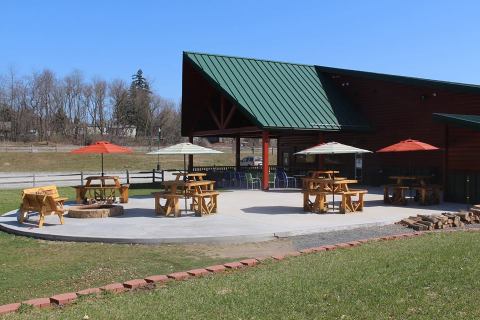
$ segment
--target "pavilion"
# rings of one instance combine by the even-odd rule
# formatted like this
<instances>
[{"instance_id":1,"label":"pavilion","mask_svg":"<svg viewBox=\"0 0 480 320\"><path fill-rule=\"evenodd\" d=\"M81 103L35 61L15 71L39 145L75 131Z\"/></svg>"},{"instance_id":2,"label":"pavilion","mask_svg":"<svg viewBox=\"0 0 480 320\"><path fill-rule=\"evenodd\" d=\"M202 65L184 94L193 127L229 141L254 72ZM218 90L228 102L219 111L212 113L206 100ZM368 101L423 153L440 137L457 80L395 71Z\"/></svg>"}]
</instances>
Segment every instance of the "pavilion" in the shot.
<instances>
[{"instance_id":1,"label":"pavilion","mask_svg":"<svg viewBox=\"0 0 480 320\"><path fill-rule=\"evenodd\" d=\"M327 163L332 163L344 173L361 179L365 184L380 185L386 181L386 176L406 170L407 164L414 172L432 175L444 186L446 200L465 202L465 190L469 189L471 202L480 201L480 188L474 188L480 181L480 119L474 116L480 112L480 86L458 83L310 65L299 64L189 52L183 53L182 98L182 135L190 138L197 137L231 137L236 139L236 166L240 166L240 137L262 138L264 189L268 189L268 150L270 139L278 139L277 164L289 171L318 168ZM318 157L297 157L293 153L322 142L335 141L370 150L377 150L383 147L407 138L418 139L439 147L441 151L394 155L369 154L363 157L356 167L353 155L333 159Z\"/></svg>"}]
</instances>

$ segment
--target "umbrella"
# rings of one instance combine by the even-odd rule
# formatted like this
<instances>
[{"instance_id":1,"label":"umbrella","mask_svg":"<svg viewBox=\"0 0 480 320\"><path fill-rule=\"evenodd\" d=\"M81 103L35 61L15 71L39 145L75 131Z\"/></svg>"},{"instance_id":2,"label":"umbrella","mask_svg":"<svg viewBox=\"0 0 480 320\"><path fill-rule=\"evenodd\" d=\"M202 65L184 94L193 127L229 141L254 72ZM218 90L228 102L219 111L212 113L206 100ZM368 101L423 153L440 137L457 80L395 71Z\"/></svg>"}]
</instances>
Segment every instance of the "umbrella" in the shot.
<instances>
[{"instance_id":1,"label":"umbrella","mask_svg":"<svg viewBox=\"0 0 480 320\"><path fill-rule=\"evenodd\" d=\"M439 150L439 148L429 144L419 141L420 140L407 139L394 144L383 148L377 151L377 153L400 152L428 151ZM409 162L408 172L412 171L411 170L411 166Z\"/></svg>"},{"instance_id":2,"label":"umbrella","mask_svg":"<svg viewBox=\"0 0 480 320\"><path fill-rule=\"evenodd\" d=\"M153 155L183 155L184 161L184 171L185 173L184 180L186 183L187 177L186 155L205 154L218 154L223 152L208 148L207 148L189 143L181 143L167 147L154 151L148 153L146 154ZM185 196L185 211L187 208L187 200ZM185 194L186 196L186 189Z\"/></svg>"},{"instance_id":3,"label":"umbrella","mask_svg":"<svg viewBox=\"0 0 480 320\"><path fill-rule=\"evenodd\" d=\"M101 154L101 160L102 176L104 176L104 159L103 155L106 153L132 153L133 151L129 148L119 146L111 143L107 141L99 141L90 145L73 150L69 153L76 154Z\"/></svg>"},{"instance_id":4,"label":"umbrella","mask_svg":"<svg viewBox=\"0 0 480 320\"><path fill-rule=\"evenodd\" d=\"M371 151L354 147L352 146L346 145L336 142L330 142L326 143L323 143L296 153L296 155L305 155L328 154L348 154L367 153L371 153ZM333 187L333 204L335 201L335 191ZM333 172L333 180L335 179L335 175Z\"/></svg>"},{"instance_id":5,"label":"umbrella","mask_svg":"<svg viewBox=\"0 0 480 320\"><path fill-rule=\"evenodd\" d=\"M411 139L407 139L399 142L395 144L385 147L377 151L378 152L382 153L383 152L402 152L421 151L425 151L438 150L439 148L429 144L416 140Z\"/></svg>"},{"instance_id":6,"label":"umbrella","mask_svg":"<svg viewBox=\"0 0 480 320\"><path fill-rule=\"evenodd\" d=\"M323 143L296 153L294 154L302 155L325 154L345 154L366 153L371 153L371 151L354 147L352 146L346 145L336 142L330 142L326 143Z\"/></svg>"}]
</instances>

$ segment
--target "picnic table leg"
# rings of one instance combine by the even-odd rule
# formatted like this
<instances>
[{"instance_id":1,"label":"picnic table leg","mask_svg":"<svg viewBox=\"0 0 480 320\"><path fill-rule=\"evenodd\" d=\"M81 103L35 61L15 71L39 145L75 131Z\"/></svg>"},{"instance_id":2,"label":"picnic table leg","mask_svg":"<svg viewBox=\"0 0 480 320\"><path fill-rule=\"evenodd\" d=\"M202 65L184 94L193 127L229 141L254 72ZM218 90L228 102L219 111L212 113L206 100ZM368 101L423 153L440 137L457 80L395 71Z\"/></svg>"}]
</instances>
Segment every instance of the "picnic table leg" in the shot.
<instances>
[{"instance_id":1,"label":"picnic table leg","mask_svg":"<svg viewBox=\"0 0 480 320\"><path fill-rule=\"evenodd\" d=\"M160 205L159 203L160 199L159 195L155 194L155 212L156 214L160 214L161 213L160 209Z\"/></svg>"},{"instance_id":2,"label":"picnic table leg","mask_svg":"<svg viewBox=\"0 0 480 320\"><path fill-rule=\"evenodd\" d=\"M364 203L364 193L360 193L359 196L359 200L358 211L363 211Z\"/></svg>"},{"instance_id":3,"label":"picnic table leg","mask_svg":"<svg viewBox=\"0 0 480 320\"><path fill-rule=\"evenodd\" d=\"M128 203L129 195L129 188L121 187L120 192L120 203Z\"/></svg>"},{"instance_id":4,"label":"picnic table leg","mask_svg":"<svg viewBox=\"0 0 480 320\"><path fill-rule=\"evenodd\" d=\"M24 222L27 216L28 210L24 210L23 207L21 207L19 213L19 222L22 223Z\"/></svg>"},{"instance_id":5,"label":"picnic table leg","mask_svg":"<svg viewBox=\"0 0 480 320\"><path fill-rule=\"evenodd\" d=\"M389 194L389 190L388 186L384 186L384 203L391 203L391 200Z\"/></svg>"},{"instance_id":6,"label":"picnic table leg","mask_svg":"<svg viewBox=\"0 0 480 320\"><path fill-rule=\"evenodd\" d=\"M76 202L77 204L81 204L83 201L82 191L85 189L81 188L76 188Z\"/></svg>"},{"instance_id":7,"label":"picnic table leg","mask_svg":"<svg viewBox=\"0 0 480 320\"><path fill-rule=\"evenodd\" d=\"M309 211L310 209L309 200L309 196L308 192L304 192L303 195L303 205L304 211Z\"/></svg>"},{"instance_id":8,"label":"picnic table leg","mask_svg":"<svg viewBox=\"0 0 480 320\"><path fill-rule=\"evenodd\" d=\"M422 205L426 205L426 190L425 188L421 188L420 191L420 204Z\"/></svg>"},{"instance_id":9,"label":"picnic table leg","mask_svg":"<svg viewBox=\"0 0 480 320\"><path fill-rule=\"evenodd\" d=\"M321 213L325 213L326 211L325 206L326 208L326 196L323 194L319 194L317 195L318 199L318 211Z\"/></svg>"},{"instance_id":10,"label":"picnic table leg","mask_svg":"<svg viewBox=\"0 0 480 320\"><path fill-rule=\"evenodd\" d=\"M216 213L217 211L217 206L218 204L217 199L218 201L217 196L218 195L214 195L212 196L213 206L212 213Z\"/></svg>"},{"instance_id":11,"label":"picnic table leg","mask_svg":"<svg viewBox=\"0 0 480 320\"><path fill-rule=\"evenodd\" d=\"M339 210L341 214L345 214L346 213L347 199L347 195L343 194L342 195L342 199L341 204Z\"/></svg>"},{"instance_id":12,"label":"picnic table leg","mask_svg":"<svg viewBox=\"0 0 480 320\"><path fill-rule=\"evenodd\" d=\"M42 208L39 213L40 217L39 218L38 228L42 228L44 223L45 217L45 210L46 209Z\"/></svg>"},{"instance_id":13,"label":"picnic table leg","mask_svg":"<svg viewBox=\"0 0 480 320\"><path fill-rule=\"evenodd\" d=\"M57 212L57 214L59 218L61 224L62 224L63 226L64 222L63 212Z\"/></svg>"},{"instance_id":14,"label":"picnic table leg","mask_svg":"<svg viewBox=\"0 0 480 320\"><path fill-rule=\"evenodd\" d=\"M179 199L178 197L174 197L173 200L173 209L175 217L179 217L180 216Z\"/></svg>"}]
</instances>

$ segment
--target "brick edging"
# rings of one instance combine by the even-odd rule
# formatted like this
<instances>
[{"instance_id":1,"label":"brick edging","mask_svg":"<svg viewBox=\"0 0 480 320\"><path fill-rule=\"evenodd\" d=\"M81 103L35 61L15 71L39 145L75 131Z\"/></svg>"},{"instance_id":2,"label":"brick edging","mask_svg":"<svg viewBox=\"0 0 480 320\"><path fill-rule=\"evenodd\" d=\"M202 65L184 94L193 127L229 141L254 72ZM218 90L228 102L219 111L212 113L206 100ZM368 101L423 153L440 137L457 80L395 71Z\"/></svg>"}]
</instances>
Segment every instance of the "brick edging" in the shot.
<instances>
[{"instance_id":1,"label":"brick edging","mask_svg":"<svg viewBox=\"0 0 480 320\"><path fill-rule=\"evenodd\" d=\"M363 239L332 245L327 245L308 248L279 255L246 259L240 261L230 262L223 264L211 266L163 275L154 275L146 277L143 279L134 279L120 283L112 283L96 288L90 288L73 292L59 294L46 298L40 298L32 299L21 302L0 305L0 315L15 312L23 305L26 305L38 308L43 308L69 304L75 301L78 297L99 294L106 292L116 294L132 290L155 286L170 281L182 281L191 278L195 278L221 272L255 266L266 260L279 261L289 257L293 257L325 251L329 251L356 247L369 242L393 240L409 238L423 235L434 231L416 231L418 232L400 234L367 239ZM464 231L480 231L480 230L469 229L465 230L448 229L441 232Z\"/></svg>"}]
</instances>

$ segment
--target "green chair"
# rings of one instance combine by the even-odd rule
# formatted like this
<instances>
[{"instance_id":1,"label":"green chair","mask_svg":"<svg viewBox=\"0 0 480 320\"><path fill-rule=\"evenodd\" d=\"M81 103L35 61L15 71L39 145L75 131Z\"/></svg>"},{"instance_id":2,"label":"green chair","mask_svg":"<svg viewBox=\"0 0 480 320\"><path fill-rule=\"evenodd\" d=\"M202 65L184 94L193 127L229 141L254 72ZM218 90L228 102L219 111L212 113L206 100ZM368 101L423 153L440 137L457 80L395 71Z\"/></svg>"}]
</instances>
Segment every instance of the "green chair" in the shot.
<instances>
[{"instance_id":1,"label":"green chair","mask_svg":"<svg viewBox=\"0 0 480 320\"><path fill-rule=\"evenodd\" d=\"M254 186L258 184L258 189L259 189L261 184L261 180L259 178L255 177L253 177L252 173L248 172L246 174L245 172L245 177L247 188L248 189L250 184L252 190L253 188L254 190Z\"/></svg>"},{"instance_id":2,"label":"green chair","mask_svg":"<svg viewBox=\"0 0 480 320\"><path fill-rule=\"evenodd\" d=\"M273 185L273 188L277 187L276 186L276 174L274 171L273 173L269 173L269 186L272 185Z\"/></svg>"}]
</instances>

